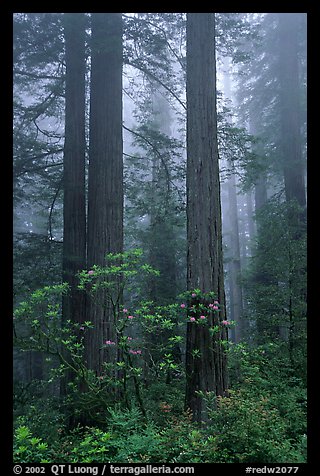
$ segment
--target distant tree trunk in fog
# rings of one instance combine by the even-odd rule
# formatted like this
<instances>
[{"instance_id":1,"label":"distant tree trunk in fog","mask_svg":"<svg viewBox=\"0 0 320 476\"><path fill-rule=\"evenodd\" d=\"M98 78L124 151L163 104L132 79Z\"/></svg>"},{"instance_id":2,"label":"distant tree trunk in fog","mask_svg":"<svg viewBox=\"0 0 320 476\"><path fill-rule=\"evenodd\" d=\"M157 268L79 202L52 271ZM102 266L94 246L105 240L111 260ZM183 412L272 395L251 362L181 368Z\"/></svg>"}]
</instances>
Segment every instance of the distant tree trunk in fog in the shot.
<instances>
[{"instance_id":1,"label":"distant tree trunk in fog","mask_svg":"<svg viewBox=\"0 0 320 476\"><path fill-rule=\"evenodd\" d=\"M243 313L243 301L241 279L241 271L240 248L239 236L237 192L236 181L236 169L233 161L229 159L228 164L230 171L230 176L227 181L228 199L228 219L230 228L228 235L230 239L229 246L230 250L229 263L229 274L228 278L230 281L230 318L235 321L236 325L234 329L234 339L237 344L242 339L244 330ZM230 76L230 60L224 58L224 65L226 69L223 76L223 87L226 98L232 102L232 96ZM232 117L230 121L232 124Z\"/></svg>"},{"instance_id":2,"label":"distant tree trunk in fog","mask_svg":"<svg viewBox=\"0 0 320 476\"><path fill-rule=\"evenodd\" d=\"M265 173L260 173L260 174L255 183L254 194L255 214L261 210L267 201L267 182ZM249 133L254 136L258 136L258 129L256 124L258 120L255 114L253 112L249 121ZM252 151L259 154L259 146L256 145ZM259 227L257 222L257 232Z\"/></svg>"},{"instance_id":3,"label":"distant tree trunk in fog","mask_svg":"<svg viewBox=\"0 0 320 476\"><path fill-rule=\"evenodd\" d=\"M236 325L234 331L234 339L237 344L243 337L244 328L243 315L243 303L242 288L240 280L241 276L240 246L239 237L237 195L235 173L232 173L227 183L228 191L229 217L230 229L229 233L230 239L230 250L231 254L229 264L229 271L230 275L229 278L231 282L230 287L230 306L231 314L230 318L235 321Z\"/></svg>"},{"instance_id":4,"label":"distant tree trunk in fog","mask_svg":"<svg viewBox=\"0 0 320 476\"><path fill-rule=\"evenodd\" d=\"M169 166L165 169L165 164L167 160L166 154L164 153L161 161L159 154L154 154L152 160L152 200L150 214L150 238L149 261L152 266L160 271L160 277L150 276L149 280L150 286L150 296L151 300L160 300L164 304L172 302L176 297L177 292L176 285L176 250L174 246L174 230L172 224L172 187ZM153 129L170 137L170 112L168 103L159 90L159 86L151 84L152 92L152 97L151 95L153 119L151 125Z\"/></svg>"},{"instance_id":5,"label":"distant tree trunk in fog","mask_svg":"<svg viewBox=\"0 0 320 476\"><path fill-rule=\"evenodd\" d=\"M210 314L208 318L211 327L225 318L225 312L222 249L221 213L216 112L215 32L215 18L213 13L187 13L187 20L187 188L187 239L188 243L187 260L187 286L189 290L198 288L203 292L215 291L221 305L221 312L218 318ZM211 336L208 326L201 326L189 321L187 327L186 360L186 407L192 411L194 421L200 422L207 419L205 402L197 392L213 391L217 395L224 395L227 388L227 380L226 357L220 340L227 338L225 330Z\"/></svg>"},{"instance_id":6,"label":"distant tree trunk in fog","mask_svg":"<svg viewBox=\"0 0 320 476\"><path fill-rule=\"evenodd\" d=\"M251 255L251 251L252 243L254 239L255 235L255 224L253 219L253 215L254 211L253 212L252 194L249 190L246 194L246 202L247 218L249 237L248 242L249 248L249 256Z\"/></svg>"},{"instance_id":7,"label":"distant tree trunk in fog","mask_svg":"<svg viewBox=\"0 0 320 476\"><path fill-rule=\"evenodd\" d=\"M267 202L267 183L266 178L264 174L262 174L258 179L256 182L255 187L255 213L259 212L264 206ZM259 228L259 226L257 223L257 227Z\"/></svg>"},{"instance_id":8,"label":"distant tree trunk in fog","mask_svg":"<svg viewBox=\"0 0 320 476\"><path fill-rule=\"evenodd\" d=\"M86 226L85 181L85 16L81 13L67 13L63 15L64 25L66 73L65 109L65 133L63 179L63 189L64 193L63 210L63 281L68 283L70 287L70 293L63 297L62 315L64 324L67 320L80 323L85 321L85 295L77 289L78 280L76 276L77 272L85 268L86 264ZM72 377L70 373L61 383L61 393L66 395L66 385Z\"/></svg>"},{"instance_id":9,"label":"distant tree trunk in fog","mask_svg":"<svg viewBox=\"0 0 320 476\"><path fill-rule=\"evenodd\" d=\"M255 211L255 219L257 232L256 237L257 246L256 251L256 259L259 261L264 259L264 252L261 245L261 240L260 238L261 234L260 215L268 201L267 190L267 180L266 173L261 172L255 183L254 193ZM255 279L256 283L262 287L273 284L273 282L269 275L263 268L263 266L256 265L256 270ZM255 323L256 324L258 340L269 330L268 324L260 319L259 316ZM258 130L257 125L258 119L255 113L252 113L249 123L249 133L258 137ZM263 153L259 145L255 145L253 151L259 155L259 153Z\"/></svg>"},{"instance_id":10,"label":"distant tree trunk in fog","mask_svg":"<svg viewBox=\"0 0 320 476\"><path fill-rule=\"evenodd\" d=\"M278 18L279 46L279 64L280 98L281 136L281 143L286 199L288 202L295 200L301 208L300 219L305 222L306 214L306 200L305 191L304 168L302 156L302 152L300 122L300 106L298 50L298 34L300 18L301 14L295 13L279 13Z\"/></svg>"},{"instance_id":11,"label":"distant tree trunk in fog","mask_svg":"<svg viewBox=\"0 0 320 476\"><path fill-rule=\"evenodd\" d=\"M89 150L88 205L88 267L105 264L105 255L110 252L119 253L123 251L123 165L122 112L122 18L120 13L91 13L92 27L91 50L91 78ZM88 366L98 373L101 373L103 362L110 360L109 354L102 346L105 339L116 341L115 326L111 305L99 305L90 299L88 317L95 327L88 334L86 343ZM104 303L105 296L102 291L97 298Z\"/></svg>"},{"instance_id":12,"label":"distant tree trunk in fog","mask_svg":"<svg viewBox=\"0 0 320 476\"><path fill-rule=\"evenodd\" d=\"M281 125L281 147L283 166L285 193L288 206L288 226L289 235L292 241L298 240L303 237L306 230L306 205L305 174L302 151L300 95L299 80L298 35L301 18L301 13L278 13L279 54L280 113ZM293 318L294 312L294 303L298 293L294 285L295 280L305 282L306 264L297 272L296 265L292 260L290 251L288 251L288 291L287 312L289 320L288 333L284 333L281 325L279 330L280 336L288 341L290 358L292 365L294 361L294 322ZM306 291L303 286L300 291L300 298L306 302ZM287 249L290 250L290 242ZM300 210L296 209L297 204Z\"/></svg>"}]
</instances>

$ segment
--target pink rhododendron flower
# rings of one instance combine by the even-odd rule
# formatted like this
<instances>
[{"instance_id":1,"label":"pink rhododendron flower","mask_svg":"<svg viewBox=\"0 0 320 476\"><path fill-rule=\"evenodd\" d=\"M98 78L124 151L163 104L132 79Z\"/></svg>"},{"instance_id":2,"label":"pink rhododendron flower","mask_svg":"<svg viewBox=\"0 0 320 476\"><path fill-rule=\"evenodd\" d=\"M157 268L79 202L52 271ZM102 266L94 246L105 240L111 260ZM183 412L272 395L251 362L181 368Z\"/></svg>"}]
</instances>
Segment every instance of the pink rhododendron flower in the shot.
<instances>
[{"instance_id":1,"label":"pink rhododendron flower","mask_svg":"<svg viewBox=\"0 0 320 476\"><path fill-rule=\"evenodd\" d=\"M222 322L221 320L221 324L226 326L231 324L231 322L227 320L223 320Z\"/></svg>"},{"instance_id":2,"label":"pink rhododendron flower","mask_svg":"<svg viewBox=\"0 0 320 476\"><path fill-rule=\"evenodd\" d=\"M89 270L88 273L88 275L93 275L94 273L94 271L93 270Z\"/></svg>"},{"instance_id":3,"label":"pink rhododendron flower","mask_svg":"<svg viewBox=\"0 0 320 476\"><path fill-rule=\"evenodd\" d=\"M134 316L130 315L129 314L128 319L134 319Z\"/></svg>"},{"instance_id":4,"label":"pink rhododendron flower","mask_svg":"<svg viewBox=\"0 0 320 476\"><path fill-rule=\"evenodd\" d=\"M212 309L214 310L218 310L219 309L218 306L215 305L215 307L214 305Z\"/></svg>"},{"instance_id":5,"label":"pink rhododendron flower","mask_svg":"<svg viewBox=\"0 0 320 476\"><path fill-rule=\"evenodd\" d=\"M110 340L106 340L105 343L107 345L115 345L115 342Z\"/></svg>"},{"instance_id":6,"label":"pink rhododendron flower","mask_svg":"<svg viewBox=\"0 0 320 476\"><path fill-rule=\"evenodd\" d=\"M167 413L171 411L172 407L172 405L171 405L166 402L161 402L159 406L162 411Z\"/></svg>"},{"instance_id":7,"label":"pink rhododendron flower","mask_svg":"<svg viewBox=\"0 0 320 476\"><path fill-rule=\"evenodd\" d=\"M129 312L128 311L125 307L122 312L125 313Z\"/></svg>"},{"instance_id":8,"label":"pink rhododendron flower","mask_svg":"<svg viewBox=\"0 0 320 476\"><path fill-rule=\"evenodd\" d=\"M195 293L192 293L192 296L193 298L197 296L196 295Z\"/></svg>"},{"instance_id":9,"label":"pink rhododendron flower","mask_svg":"<svg viewBox=\"0 0 320 476\"><path fill-rule=\"evenodd\" d=\"M206 316L202 315L201 314L200 319L206 319Z\"/></svg>"},{"instance_id":10,"label":"pink rhododendron flower","mask_svg":"<svg viewBox=\"0 0 320 476\"><path fill-rule=\"evenodd\" d=\"M196 320L194 317L190 317L190 321L193 322Z\"/></svg>"},{"instance_id":11,"label":"pink rhododendron flower","mask_svg":"<svg viewBox=\"0 0 320 476\"><path fill-rule=\"evenodd\" d=\"M210 303L209 306L211 308L215 307L214 306L214 304Z\"/></svg>"},{"instance_id":12,"label":"pink rhododendron flower","mask_svg":"<svg viewBox=\"0 0 320 476\"><path fill-rule=\"evenodd\" d=\"M82 326L81 325L80 330L84 331L86 329Z\"/></svg>"},{"instance_id":13,"label":"pink rhododendron flower","mask_svg":"<svg viewBox=\"0 0 320 476\"><path fill-rule=\"evenodd\" d=\"M128 336L127 339L128 340L130 340L131 342L132 338L133 337Z\"/></svg>"},{"instance_id":14,"label":"pink rhododendron flower","mask_svg":"<svg viewBox=\"0 0 320 476\"><path fill-rule=\"evenodd\" d=\"M140 350L134 350L130 349L129 352L130 354L135 355L141 354L143 352Z\"/></svg>"},{"instance_id":15,"label":"pink rhododendron flower","mask_svg":"<svg viewBox=\"0 0 320 476\"><path fill-rule=\"evenodd\" d=\"M218 304L220 303L216 300L214 300L214 304Z\"/></svg>"},{"instance_id":16,"label":"pink rhododendron flower","mask_svg":"<svg viewBox=\"0 0 320 476\"><path fill-rule=\"evenodd\" d=\"M183 302L180 307L183 308L187 307L186 306Z\"/></svg>"}]
</instances>

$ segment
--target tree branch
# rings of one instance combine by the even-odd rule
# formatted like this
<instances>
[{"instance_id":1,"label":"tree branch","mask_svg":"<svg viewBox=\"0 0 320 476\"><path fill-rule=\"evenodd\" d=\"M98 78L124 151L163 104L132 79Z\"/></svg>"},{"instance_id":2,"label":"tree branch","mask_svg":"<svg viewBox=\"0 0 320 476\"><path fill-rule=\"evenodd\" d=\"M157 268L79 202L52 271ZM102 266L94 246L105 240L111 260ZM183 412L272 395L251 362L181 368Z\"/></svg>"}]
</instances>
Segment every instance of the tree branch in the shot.
<instances>
[{"instance_id":1,"label":"tree branch","mask_svg":"<svg viewBox=\"0 0 320 476\"><path fill-rule=\"evenodd\" d=\"M185 110L186 110L186 106L174 92L164 83L156 76L151 72L147 69L140 65L133 62L128 61L127 64L139 70L157 82L173 96L179 103L183 108Z\"/></svg>"}]
</instances>

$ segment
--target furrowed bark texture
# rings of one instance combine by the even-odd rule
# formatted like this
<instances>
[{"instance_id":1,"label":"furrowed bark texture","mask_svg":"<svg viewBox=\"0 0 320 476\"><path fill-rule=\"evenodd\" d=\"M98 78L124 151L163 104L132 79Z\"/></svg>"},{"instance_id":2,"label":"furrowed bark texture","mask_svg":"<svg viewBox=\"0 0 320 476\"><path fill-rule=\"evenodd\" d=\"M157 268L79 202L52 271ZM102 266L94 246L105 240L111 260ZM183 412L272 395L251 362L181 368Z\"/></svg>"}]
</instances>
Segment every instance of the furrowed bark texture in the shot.
<instances>
[{"instance_id":1,"label":"furrowed bark texture","mask_svg":"<svg viewBox=\"0 0 320 476\"><path fill-rule=\"evenodd\" d=\"M76 287L78 283L76 273L86 267L86 227L85 182L85 22L84 14L74 14L66 13L64 17L65 48L66 60L66 87L65 122L64 167L63 171L64 189L64 207L63 212L64 224L63 247L63 280L69 283L71 290L70 294L63 298L63 317L64 321L69 319L75 322L83 322L85 318L85 310L84 293L78 291Z\"/></svg>"},{"instance_id":2,"label":"furrowed bark texture","mask_svg":"<svg viewBox=\"0 0 320 476\"><path fill-rule=\"evenodd\" d=\"M189 13L187 17L187 237L188 241L187 260L187 285L189 290L197 288L204 292L215 291L221 305L221 312L218 317L211 314L208 321L211 326L224 318L224 292L221 231L221 214L219 172L217 140L216 107L215 52L214 39L215 27L213 13ZM199 421L207 419L204 399L196 393L199 391L213 391L217 395L223 395L227 387L226 358L221 345L221 339L226 338L225 331L211 336L208 327L189 322L187 326L186 371L187 376L186 393L186 407L192 411L194 420Z\"/></svg>"},{"instance_id":3,"label":"furrowed bark texture","mask_svg":"<svg viewBox=\"0 0 320 476\"><path fill-rule=\"evenodd\" d=\"M86 267L86 214L85 191L85 18L84 14L65 13L64 18L65 50L66 66L65 118L64 169L63 168L64 196L63 221L64 225L63 244L63 280L70 285L70 292L63 299L63 310L62 316L64 324L67 320L81 323L85 321L86 315L85 302L86 304L85 294L77 289L78 281L76 273ZM61 381L60 389L61 395L66 395L68 382L74 380L74 375L69 371ZM66 360L69 355L65 355Z\"/></svg>"},{"instance_id":4,"label":"furrowed bark texture","mask_svg":"<svg viewBox=\"0 0 320 476\"><path fill-rule=\"evenodd\" d=\"M122 19L120 13L92 13L92 54L91 77L89 156L88 211L88 267L105 264L105 253L118 253L123 251L123 171L122 112ZM87 357L89 367L100 373L102 369L103 362L109 361L113 358L102 346L105 339L116 340L114 316L110 304L105 300L105 295L102 291L96 297L95 301L91 299L89 307L89 317L95 328L88 333L87 346Z\"/></svg>"}]
</instances>

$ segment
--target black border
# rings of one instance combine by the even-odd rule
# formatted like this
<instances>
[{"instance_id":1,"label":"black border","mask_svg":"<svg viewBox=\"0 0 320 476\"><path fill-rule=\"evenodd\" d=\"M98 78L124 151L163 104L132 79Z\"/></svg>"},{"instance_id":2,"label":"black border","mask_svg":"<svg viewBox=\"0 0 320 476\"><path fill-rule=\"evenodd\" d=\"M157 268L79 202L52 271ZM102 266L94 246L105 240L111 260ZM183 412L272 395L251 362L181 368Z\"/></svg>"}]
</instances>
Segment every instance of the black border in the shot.
<instances>
[{"instance_id":1,"label":"black border","mask_svg":"<svg viewBox=\"0 0 320 476\"><path fill-rule=\"evenodd\" d=\"M308 385L308 462L302 465L292 464L292 466L299 466L299 474L316 474L320 469L315 465L320 462L320 400L318 396L319 366L320 362L316 350L320 334L318 330L320 320L318 295L320 298L320 235L318 221L320 201L319 196L320 187L317 183L320 177L319 168L320 159L316 155L318 149L315 139L318 134L318 115L320 109L317 104L319 83L317 69L319 55L318 26L320 9L314 0L297 5L288 2L281 6L279 2L266 2L264 6L259 2L242 2L237 5L223 2L216 2L211 5L205 2L203 10L207 11L209 6L220 12L302 12L308 14L308 219ZM68 9L65 2L56 2L51 6L47 4L38 5L31 2L14 2L1 16L5 30L5 56L2 60L5 71L1 76L5 80L2 89L7 116L4 133L6 150L2 150L3 167L1 192L3 205L1 239L1 250L3 267L1 288L2 292L2 341L0 347L3 354L1 359L2 365L1 383L2 421L0 433L2 439L0 443L1 453L0 461L3 474L12 474L12 391L13 373L12 364L12 328L11 324L12 312L12 268L13 244L12 235L13 227L12 212L13 208L12 197L12 30L12 15L16 12L24 12L43 11L44 7L47 12L74 12L72 8ZM161 11L172 12L188 11L188 6L184 3L174 5L166 2L138 4L123 2L121 8L128 11L153 12ZM217 466L216 464L190 464L181 466L194 466L197 474L200 467L205 465L205 469ZM244 468L248 465L234 464L226 468L236 467L238 472L233 474L245 474ZM90 3L90 11L103 11L98 2L96 7ZM267 464L266 467L279 466L289 466L284 464ZM263 464L255 465L251 467L263 467ZM8 471L2 469L7 466ZM144 466L139 464L131 466ZM51 475L51 471L45 472Z\"/></svg>"}]
</instances>

